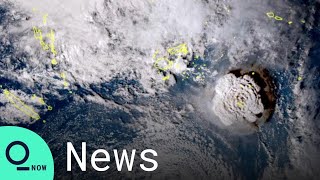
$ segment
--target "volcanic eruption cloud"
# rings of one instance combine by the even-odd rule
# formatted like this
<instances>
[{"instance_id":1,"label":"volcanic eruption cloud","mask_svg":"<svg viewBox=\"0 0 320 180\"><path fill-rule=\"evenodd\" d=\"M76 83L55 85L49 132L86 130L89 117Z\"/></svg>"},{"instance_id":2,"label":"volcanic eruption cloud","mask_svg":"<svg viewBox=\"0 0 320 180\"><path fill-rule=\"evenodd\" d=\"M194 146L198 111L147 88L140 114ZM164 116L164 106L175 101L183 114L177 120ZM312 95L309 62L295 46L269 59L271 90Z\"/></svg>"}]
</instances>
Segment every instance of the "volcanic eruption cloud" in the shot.
<instances>
[{"instance_id":1,"label":"volcanic eruption cloud","mask_svg":"<svg viewBox=\"0 0 320 180\"><path fill-rule=\"evenodd\" d=\"M320 180L320 0L160 0L0 0L0 126L16 126L28 128L43 138L53 154L56 180L141 179L156 180L229 179L245 180L278 179ZM118 170L115 157L119 157L114 150L132 152L136 150L132 171ZM83 158L77 163L73 155L68 156L68 141L74 145L73 154ZM143 159L142 152L148 149L155 150L157 157L150 152L146 155L159 165ZM110 167L108 171L100 173L94 166L96 161L98 167ZM99 162L99 158L110 156L110 162ZM154 171L145 171L140 164L145 164L147 168L156 167ZM71 165L68 172L68 157Z\"/></svg>"},{"instance_id":2,"label":"volcanic eruption cloud","mask_svg":"<svg viewBox=\"0 0 320 180\"><path fill-rule=\"evenodd\" d=\"M225 125L230 125L237 121L245 121L251 123L256 122L258 115L263 113L264 107L261 101L261 98L259 94L260 88L253 80L250 76L246 75L238 78L232 74L227 74L220 79L217 84L216 89L216 95L214 98L214 102L213 109L216 114L221 120Z\"/></svg>"}]
</instances>

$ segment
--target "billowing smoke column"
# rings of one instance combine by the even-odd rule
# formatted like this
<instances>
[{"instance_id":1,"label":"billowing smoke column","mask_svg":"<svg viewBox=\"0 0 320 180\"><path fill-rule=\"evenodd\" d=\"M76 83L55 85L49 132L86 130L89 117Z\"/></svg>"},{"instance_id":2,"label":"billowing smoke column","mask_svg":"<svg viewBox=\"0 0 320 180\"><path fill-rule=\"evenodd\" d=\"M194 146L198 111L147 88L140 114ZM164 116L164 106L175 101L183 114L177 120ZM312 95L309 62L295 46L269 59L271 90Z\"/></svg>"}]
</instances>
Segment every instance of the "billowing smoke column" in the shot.
<instances>
[{"instance_id":1,"label":"billowing smoke column","mask_svg":"<svg viewBox=\"0 0 320 180\"><path fill-rule=\"evenodd\" d=\"M213 109L215 113L219 116L223 124L230 125L237 121L247 121L253 123L257 120L257 116L261 115L264 111L264 107L261 101L261 98L259 94L260 88L254 81L250 76L246 75L242 77L237 78L234 74L227 74L219 80L216 86L216 94L214 98L214 104Z\"/></svg>"},{"instance_id":2,"label":"billowing smoke column","mask_svg":"<svg viewBox=\"0 0 320 180\"><path fill-rule=\"evenodd\" d=\"M274 109L274 101L275 99L272 91L273 89L270 84L270 79L263 71L259 73L255 72L244 72L238 71L235 73L230 73L225 75L218 80L215 89L215 95L213 99L213 106L212 108L214 112L219 118L224 125L228 126L241 123L244 124L249 125L252 127L256 127L267 120L270 116Z\"/></svg>"}]
</instances>

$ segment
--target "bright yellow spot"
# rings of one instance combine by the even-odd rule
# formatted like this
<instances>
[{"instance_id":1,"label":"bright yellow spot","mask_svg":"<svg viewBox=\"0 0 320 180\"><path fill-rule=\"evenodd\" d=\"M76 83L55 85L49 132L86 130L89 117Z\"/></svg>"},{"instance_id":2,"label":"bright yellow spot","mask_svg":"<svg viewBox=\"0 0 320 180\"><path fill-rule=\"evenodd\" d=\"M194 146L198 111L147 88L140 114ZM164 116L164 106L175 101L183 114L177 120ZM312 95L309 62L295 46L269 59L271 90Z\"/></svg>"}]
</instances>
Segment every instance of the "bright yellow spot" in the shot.
<instances>
[{"instance_id":1,"label":"bright yellow spot","mask_svg":"<svg viewBox=\"0 0 320 180\"><path fill-rule=\"evenodd\" d=\"M51 48L52 53L56 55L56 54L53 43L54 43L54 35L52 29L49 35L51 36L46 35L50 38L51 42L51 44L49 44L45 43L43 39L42 30L38 28L35 26L34 25L33 30L35 39L39 40L41 47L42 45L43 50L49 50L50 46Z\"/></svg>"},{"instance_id":2,"label":"bright yellow spot","mask_svg":"<svg viewBox=\"0 0 320 180\"><path fill-rule=\"evenodd\" d=\"M304 25L305 21L306 20L301 20L301 24L302 22Z\"/></svg>"},{"instance_id":3,"label":"bright yellow spot","mask_svg":"<svg viewBox=\"0 0 320 180\"><path fill-rule=\"evenodd\" d=\"M159 54L159 50L156 50L152 57L154 59L156 59L156 56Z\"/></svg>"},{"instance_id":4,"label":"bright yellow spot","mask_svg":"<svg viewBox=\"0 0 320 180\"><path fill-rule=\"evenodd\" d=\"M168 80L170 77L170 75L168 75L164 77L161 79L165 81Z\"/></svg>"},{"instance_id":5,"label":"bright yellow spot","mask_svg":"<svg viewBox=\"0 0 320 180\"><path fill-rule=\"evenodd\" d=\"M187 55L189 53L187 45L184 43L181 44L175 47L170 48L166 51L171 55L179 55L179 54L183 55Z\"/></svg>"},{"instance_id":6,"label":"bright yellow spot","mask_svg":"<svg viewBox=\"0 0 320 180\"><path fill-rule=\"evenodd\" d=\"M45 104L47 103L45 103L43 98L39 98L39 103L43 105Z\"/></svg>"},{"instance_id":7,"label":"bright yellow spot","mask_svg":"<svg viewBox=\"0 0 320 180\"><path fill-rule=\"evenodd\" d=\"M36 95L34 93L32 96L32 99L35 99L36 97Z\"/></svg>"},{"instance_id":8,"label":"bright yellow spot","mask_svg":"<svg viewBox=\"0 0 320 180\"><path fill-rule=\"evenodd\" d=\"M41 29L40 29L35 26L34 25L33 30L35 39L42 41L43 39L42 33Z\"/></svg>"},{"instance_id":9,"label":"bright yellow spot","mask_svg":"<svg viewBox=\"0 0 320 180\"><path fill-rule=\"evenodd\" d=\"M57 65L58 63L56 59L55 58L51 60L51 64L53 65Z\"/></svg>"},{"instance_id":10,"label":"bright yellow spot","mask_svg":"<svg viewBox=\"0 0 320 180\"><path fill-rule=\"evenodd\" d=\"M244 102L238 101L237 104L238 107L243 108L244 106Z\"/></svg>"},{"instance_id":11,"label":"bright yellow spot","mask_svg":"<svg viewBox=\"0 0 320 180\"><path fill-rule=\"evenodd\" d=\"M279 16L275 16L275 20L282 21L283 19L283 18Z\"/></svg>"},{"instance_id":12,"label":"bright yellow spot","mask_svg":"<svg viewBox=\"0 0 320 180\"><path fill-rule=\"evenodd\" d=\"M42 40L40 42L41 47L42 45L43 50L49 50L49 45Z\"/></svg>"},{"instance_id":13,"label":"bright yellow spot","mask_svg":"<svg viewBox=\"0 0 320 180\"><path fill-rule=\"evenodd\" d=\"M180 69L180 65L178 63L177 65L176 63L175 68L179 70Z\"/></svg>"},{"instance_id":14,"label":"bright yellow spot","mask_svg":"<svg viewBox=\"0 0 320 180\"><path fill-rule=\"evenodd\" d=\"M50 111L53 109L52 106L48 106L47 109Z\"/></svg>"},{"instance_id":15,"label":"bright yellow spot","mask_svg":"<svg viewBox=\"0 0 320 180\"><path fill-rule=\"evenodd\" d=\"M46 15L43 15L43 24L46 25L47 24L47 20L48 14L44 14Z\"/></svg>"},{"instance_id":16,"label":"bright yellow spot","mask_svg":"<svg viewBox=\"0 0 320 180\"><path fill-rule=\"evenodd\" d=\"M51 43L50 41L50 48L51 52L55 55L57 54L54 44L55 40L55 35L53 30L51 28L50 34L49 32L46 36L50 39Z\"/></svg>"},{"instance_id":17,"label":"bright yellow spot","mask_svg":"<svg viewBox=\"0 0 320 180\"><path fill-rule=\"evenodd\" d=\"M165 57L161 57L163 58L158 58L155 63L154 66L158 69L164 71L165 71L172 68L173 64L173 61L171 61L167 58ZM166 61L165 62L167 65L163 67L160 67L159 63L162 61Z\"/></svg>"},{"instance_id":18,"label":"bright yellow spot","mask_svg":"<svg viewBox=\"0 0 320 180\"><path fill-rule=\"evenodd\" d=\"M290 25L294 22L291 21L289 21L288 24Z\"/></svg>"},{"instance_id":19,"label":"bright yellow spot","mask_svg":"<svg viewBox=\"0 0 320 180\"><path fill-rule=\"evenodd\" d=\"M61 78L65 79L66 77L65 73L62 72L60 75Z\"/></svg>"},{"instance_id":20,"label":"bright yellow spot","mask_svg":"<svg viewBox=\"0 0 320 180\"><path fill-rule=\"evenodd\" d=\"M276 15L272 12L269 12L265 14L270 18L276 17L274 16Z\"/></svg>"},{"instance_id":21,"label":"bright yellow spot","mask_svg":"<svg viewBox=\"0 0 320 180\"><path fill-rule=\"evenodd\" d=\"M43 123L46 123L46 120L43 120Z\"/></svg>"},{"instance_id":22,"label":"bright yellow spot","mask_svg":"<svg viewBox=\"0 0 320 180\"><path fill-rule=\"evenodd\" d=\"M69 86L69 83L65 81L63 84L66 88L67 87Z\"/></svg>"},{"instance_id":23,"label":"bright yellow spot","mask_svg":"<svg viewBox=\"0 0 320 180\"><path fill-rule=\"evenodd\" d=\"M39 120L40 118L39 114L35 112L32 108L28 106L18 97L13 94L9 91L5 89L4 92L6 99L16 108L25 114L32 118L36 120Z\"/></svg>"},{"instance_id":24,"label":"bright yellow spot","mask_svg":"<svg viewBox=\"0 0 320 180\"><path fill-rule=\"evenodd\" d=\"M252 72L252 75L255 75L255 72Z\"/></svg>"},{"instance_id":25,"label":"bright yellow spot","mask_svg":"<svg viewBox=\"0 0 320 180\"><path fill-rule=\"evenodd\" d=\"M5 89L4 92L5 95L10 95L10 92L9 91Z\"/></svg>"},{"instance_id":26,"label":"bright yellow spot","mask_svg":"<svg viewBox=\"0 0 320 180\"><path fill-rule=\"evenodd\" d=\"M303 79L300 75L298 78L298 81L301 81Z\"/></svg>"}]
</instances>

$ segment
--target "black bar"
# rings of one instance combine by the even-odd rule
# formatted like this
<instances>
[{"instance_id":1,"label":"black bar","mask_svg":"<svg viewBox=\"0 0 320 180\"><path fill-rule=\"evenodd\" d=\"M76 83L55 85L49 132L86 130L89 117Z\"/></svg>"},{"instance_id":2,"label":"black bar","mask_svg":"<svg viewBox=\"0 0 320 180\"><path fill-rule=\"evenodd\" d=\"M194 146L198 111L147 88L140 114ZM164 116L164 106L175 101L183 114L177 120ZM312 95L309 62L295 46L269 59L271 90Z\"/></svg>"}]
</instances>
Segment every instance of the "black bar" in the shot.
<instances>
[{"instance_id":1,"label":"black bar","mask_svg":"<svg viewBox=\"0 0 320 180\"><path fill-rule=\"evenodd\" d=\"M29 171L31 169L28 167L17 167L17 170L20 171Z\"/></svg>"}]
</instances>

